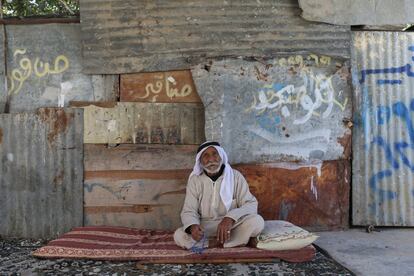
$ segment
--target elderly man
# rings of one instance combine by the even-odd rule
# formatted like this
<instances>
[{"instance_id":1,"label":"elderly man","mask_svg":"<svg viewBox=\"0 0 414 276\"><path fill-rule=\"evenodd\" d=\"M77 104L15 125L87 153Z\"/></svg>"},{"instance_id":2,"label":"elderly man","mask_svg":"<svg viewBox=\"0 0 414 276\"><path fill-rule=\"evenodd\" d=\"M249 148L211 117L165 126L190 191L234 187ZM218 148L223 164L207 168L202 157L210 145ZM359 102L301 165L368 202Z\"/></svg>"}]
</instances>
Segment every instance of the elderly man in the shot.
<instances>
[{"instance_id":1,"label":"elderly man","mask_svg":"<svg viewBox=\"0 0 414 276\"><path fill-rule=\"evenodd\" d=\"M174 238L176 244L184 248L189 249L196 245L204 247L212 247L216 246L231 247L246 245L251 237L255 237L263 230L264 224L263 218L257 214L257 200L250 192L247 182L240 172L231 168L226 154L222 147L216 142L205 142L198 148L195 165L188 181L185 200L181 215L183 226L175 231Z\"/></svg>"}]
</instances>

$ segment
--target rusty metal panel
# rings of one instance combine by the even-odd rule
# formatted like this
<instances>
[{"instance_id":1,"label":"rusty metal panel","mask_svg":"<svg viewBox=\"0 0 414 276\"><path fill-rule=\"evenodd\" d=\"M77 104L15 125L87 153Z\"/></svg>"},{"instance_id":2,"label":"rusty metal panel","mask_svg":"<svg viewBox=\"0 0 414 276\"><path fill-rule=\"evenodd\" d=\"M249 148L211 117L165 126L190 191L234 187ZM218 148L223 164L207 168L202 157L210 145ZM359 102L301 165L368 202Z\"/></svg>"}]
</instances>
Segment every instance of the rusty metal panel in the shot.
<instances>
[{"instance_id":1,"label":"rusty metal panel","mask_svg":"<svg viewBox=\"0 0 414 276\"><path fill-rule=\"evenodd\" d=\"M353 191L352 195L353 211L353 225L408 226L414 226L414 176L413 171L414 165L414 130L412 118L414 110L414 75L413 71L414 49L414 33L386 32L355 32L352 36L352 47L353 55L352 62L353 82L355 86L354 100L355 124L353 135Z\"/></svg>"},{"instance_id":2,"label":"rusty metal panel","mask_svg":"<svg viewBox=\"0 0 414 276\"><path fill-rule=\"evenodd\" d=\"M293 55L263 62L238 60L225 60L208 64L201 64L191 70L199 94L205 106L206 127L205 131L207 140L219 140L228 152L231 163L258 163L278 161L295 161L315 159L322 160L349 159L351 133L349 121L351 117L351 97L349 62L327 56L307 55Z\"/></svg>"},{"instance_id":3,"label":"rusty metal panel","mask_svg":"<svg viewBox=\"0 0 414 276\"><path fill-rule=\"evenodd\" d=\"M162 71L188 69L190 65L194 65L204 61L208 58L238 57L239 56L264 58L283 53L314 53L340 57L349 57L350 27L309 22L300 17L301 11L296 0L262 0L228 1L214 0L210 1L198 0L194 1L166 0L159 1L145 0L131 0L127 1L111 0L82 0L80 5L84 67L84 72L95 74L133 73L145 71Z\"/></svg>"},{"instance_id":4,"label":"rusty metal panel","mask_svg":"<svg viewBox=\"0 0 414 276\"><path fill-rule=\"evenodd\" d=\"M317 231L345 228L349 225L349 219L350 163L348 160L330 161L294 162L281 162L256 165L238 165L233 167L242 172L249 184L251 192L255 195L259 203L259 213L263 216L265 220L287 220L297 225L305 227L310 230Z\"/></svg>"},{"instance_id":5,"label":"rusty metal panel","mask_svg":"<svg viewBox=\"0 0 414 276\"><path fill-rule=\"evenodd\" d=\"M10 98L9 102L10 112L33 111L40 107L61 107L68 106L69 101L75 100L80 101L112 101L117 100L119 87L119 75L86 75L82 73L82 59L80 35L80 24L48 24L46 25L6 25L7 43L7 92Z\"/></svg>"},{"instance_id":6,"label":"rusty metal panel","mask_svg":"<svg viewBox=\"0 0 414 276\"><path fill-rule=\"evenodd\" d=\"M83 179L83 145L82 138L83 128L82 109L60 109L44 108L34 113L0 114L0 217L0 235L4 237L52 238L69 230L73 227L82 225L83 217L83 211L82 207L83 195L82 183Z\"/></svg>"},{"instance_id":7,"label":"rusty metal panel","mask_svg":"<svg viewBox=\"0 0 414 276\"><path fill-rule=\"evenodd\" d=\"M197 93L190 70L183 70L179 71L173 71L149 73L127 74L120 75L120 101L131 102L159 102L170 103L174 102L191 103L201 103L201 100Z\"/></svg>"},{"instance_id":8,"label":"rusty metal panel","mask_svg":"<svg viewBox=\"0 0 414 276\"><path fill-rule=\"evenodd\" d=\"M85 200L85 225L114 225L158 229L177 229L181 224L179 215L184 201L186 182L194 162L197 146L193 145L121 145L113 148L103 145L85 145L85 182L84 186Z\"/></svg>"},{"instance_id":9,"label":"rusty metal panel","mask_svg":"<svg viewBox=\"0 0 414 276\"><path fill-rule=\"evenodd\" d=\"M90 143L94 144L105 143L138 143L161 144L199 144L204 141L204 109L202 104L150 103L129 103L124 102L118 103L113 102L104 104L84 103L84 122L85 126L84 143ZM80 106L79 102L73 104Z\"/></svg>"}]
</instances>

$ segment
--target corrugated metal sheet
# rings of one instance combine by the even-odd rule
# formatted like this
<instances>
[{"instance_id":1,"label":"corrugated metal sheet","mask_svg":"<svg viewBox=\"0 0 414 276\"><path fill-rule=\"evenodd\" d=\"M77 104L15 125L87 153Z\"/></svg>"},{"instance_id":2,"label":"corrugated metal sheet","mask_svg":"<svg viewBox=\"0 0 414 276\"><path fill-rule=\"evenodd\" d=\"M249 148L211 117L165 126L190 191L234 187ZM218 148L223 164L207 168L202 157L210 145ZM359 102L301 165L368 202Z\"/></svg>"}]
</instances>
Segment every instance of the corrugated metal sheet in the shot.
<instances>
[{"instance_id":1,"label":"corrugated metal sheet","mask_svg":"<svg viewBox=\"0 0 414 276\"><path fill-rule=\"evenodd\" d=\"M159 102L170 103L174 102L191 103L201 103L201 100L196 90L190 70L181 70L179 71L172 71L148 73L124 74L120 76L120 101L127 102Z\"/></svg>"},{"instance_id":2,"label":"corrugated metal sheet","mask_svg":"<svg viewBox=\"0 0 414 276\"><path fill-rule=\"evenodd\" d=\"M5 30L4 26L0 26L0 75L3 76L5 75L5 66L4 45L4 41L5 37L4 36ZM0 94L0 113L4 113L6 105L7 99L7 93L3 92L1 93ZM0 79L0 91L6 91L6 87L5 78L3 77L1 78Z\"/></svg>"},{"instance_id":3,"label":"corrugated metal sheet","mask_svg":"<svg viewBox=\"0 0 414 276\"><path fill-rule=\"evenodd\" d=\"M126 1L112 0L84 0L80 2L84 65L84 72L98 74L131 73L145 71L161 71L185 69L208 58L244 56L249 57L271 57L279 53L308 52L349 58L350 27L309 22L301 18L297 0L261 0L229 1L213 0L209 1L199 0L191 1L169 0L156 1L148 0L130 0Z\"/></svg>"},{"instance_id":4,"label":"corrugated metal sheet","mask_svg":"<svg viewBox=\"0 0 414 276\"><path fill-rule=\"evenodd\" d=\"M12 113L34 111L40 107L66 107L70 101L116 101L119 94L119 75L86 75L82 73L82 60L80 31L80 24L48 24L46 25L9 25L5 27L7 36L7 91L10 96L9 108Z\"/></svg>"},{"instance_id":5,"label":"corrugated metal sheet","mask_svg":"<svg viewBox=\"0 0 414 276\"><path fill-rule=\"evenodd\" d=\"M201 144L204 140L204 109L202 104L152 103L128 103L124 102L118 103L114 102L101 104L97 103L84 103L84 115L85 132L84 135L84 143L134 143L167 144ZM79 107L79 102L75 104Z\"/></svg>"},{"instance_id":6,"label":"corrugated metal sheet","mask_svg":"<svg viewBox=\"0 0 414 276\"><path fill-rule=\"evenodd\" d=\"M83 192L82 188L83 172L83 145L82 141L83 125L82 110L76 109L51 109L41 109L36 113L0 114L0 207L0 235L6 237L51 238L63 233L75 226L81 226L83 219Z\"/></svg>"},{"instance_id":7,"label":"corrugated metal sheet","mask_svg":"<svg viewBox=\"0 0 414 276\"><path fill-rule=\"evenodd\" d=\"M414 52L414 33L384 32L355 32L352 37L353 51L352 65L355 94L354 108L355 112L355 127L353 133L353 225L366 225L371 224L383 226L414 226L414 128L413 124L414 100L414 74L413 70Z\"/></svg>"},{"instance_id":8,"label":"corrugated metal sheet","mask_svg":"<svg viewBox=\"0 0 414 276\"><path fill-rule=\"evenodd\" d=\"M350 162L347 160L335 160L337 161L289 162L281 162L256 165L237 165L233 167L242 172L249 184L251 192L255 195L259 203L259 212L265 220L286 220L313 231L317 231L347 228L349 220Z\"/></svg>"},{"instance_id":9,"label":"corrugated metal sheet","mask_svg":"<svg viewBox=\"0 0 414 276\"><path fill-rule=\"evenodd\" d=\"M347 123L351 117L351 95L349 62L325 56L309 55L292 55L262 62L235 59L202 64L191 69L198 92L205 106L206 128L206 140L218 140L224 145L232 163L255 163L285 161L295 161L315 159L324 160L349 159L351 132Z\"/></svg>"}]
</instances>

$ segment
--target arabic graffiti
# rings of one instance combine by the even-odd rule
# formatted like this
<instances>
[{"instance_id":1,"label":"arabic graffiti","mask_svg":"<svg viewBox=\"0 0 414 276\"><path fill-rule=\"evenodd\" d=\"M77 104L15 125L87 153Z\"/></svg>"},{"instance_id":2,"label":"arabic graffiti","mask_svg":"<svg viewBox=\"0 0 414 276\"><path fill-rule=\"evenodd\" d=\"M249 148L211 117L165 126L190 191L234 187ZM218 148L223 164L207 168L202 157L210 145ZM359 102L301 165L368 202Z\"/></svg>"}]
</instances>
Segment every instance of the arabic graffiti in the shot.
<instances>
[{"instance_id":1,"label":"arabic graffiti","mask_svg":"<svg viewBox=\"0 0 414 276\"><path fill-rule=\"evenodd\" d=\"M33 62L25 55L27 50L25 49L15 49L13 56L15 58L20 55L24 55L18 61L19 68L12 69L11 74L7 74L7 90L9 95L14 94L18 94L23 86L26 80L33 74L38 78L42 78L50 74L59 74L65 72L69 67L69 61L66 56L60 55L56 57L53 63L53 67L47 62L42 62L37 56Z\"/></svg>"},{"instance_id":2,"label":"arabic graffiti","mask_svg":"<svg viewBox=\"0 0 414 276\"><path fill-rule=\"evenodd\" d=\"M306 57L301 56L303 55L298 55L290 56L286 58L281 58L277 60L277 64L282 67L290 65L296 65L300 67L305 67L306 60L307 61L315 62L314 63L317 67L328 66L331 64L331 57L322 55L320 56L313 54L311 54Z\"/></svg>"},{"instance_id":3,"label":"arabic graffiti","mask_svg":"<svg viewBox=\"0 0 414 276\"><path fill-rule=\"evenodd\" d=\"M300 86L288 85L284 85L279 83L275 83L264 85L258 92L258 96L254 95L252 106L247 110L255 110L260 114L267 110L280 111L283 117L289 117L291 113L288 106L294 105L296 106L300 105L302 109L306 111L306 114L294 120L292 124L304 124L314 115L326 118L331 114L334 105L338 106L343 111L344 111L348 102L348 98L345 98L344 102L340 103L335 97L335 92L332 83L332 76L328 77L322 74L314 74L308 70L301 73L304 84ZM313 93L313 100L311 93Z\"/></svg>"},{"instance_id":4,"label":"arabic graffiti","mask_svg":"<svg viewBox=\"0 0 414 276\"><path fill-rule=\"evenodd\" d=\"M380 196L380 203L386 199L391 200L397 198L397 193L393 191L378 188L378 182L384 179L392 176L394 172L400 169L404 166L413 172L414 172L414 160L411 160L407 157L410 155L408 151L414 151L414 126L411 118L410 113L414 111L414 99L411 99L409 106L400 101L395 103L391 106L377 106L375 114L374 112L377 125L387 125L393 117L394 118L401 120L408 134L409 141L404 141L404 140L392 143L382 136L378 135L374 136L369 145L365 145L366 149L369 151L372 146L377 146L384 153L385 159L388 165L372 175L369 180L369 185L372 190L378 192ZM375 208L375 205L370 207Z\"/></svg>"},{"instance_id":5,"label":"arabic graffiti","mask_svg":"<svg viewBox=\"0 0 414 276\"><path fill-rule=\"evenodd\" d=\"M414 77L414 73L412 70L412 65L408 63L399 67L393 67L377 69L367 69L361 70L361 79L359 80L360 84L363 84L368 76L369 75L391 74L400 74L404 73L409 77ZM377 82L378 85L384 85L389 84L393 85L395 84L399 85L402 84L402 80L398 79L378 79ZM414 46L409 46L407 51L414 52ZM413 62L414 60L414 55L412 58Z\"/></svg>"},{"instance_id":6,"label":"arabic graffiti","mask_svg":"<svg viewBox=\"0 0 414 276\"><path fill-rule=\"evenodd\" d=\"M149 97L152 93L152 97L151 102L155 102L159 94L165 86L166 95L171 99L175 97L186 97L190 95L193 91L191 85L187 84L183 85L180 90L178 88L174 88L171 86L177 86L177 82L174 77L165 75L167 74L162 74L162 76L158 76L159 80L156 80L155 83L150 83L146 84L145 89L145 96L139 96L138 98L144 99Z\"/></svg>"}]
</instances>

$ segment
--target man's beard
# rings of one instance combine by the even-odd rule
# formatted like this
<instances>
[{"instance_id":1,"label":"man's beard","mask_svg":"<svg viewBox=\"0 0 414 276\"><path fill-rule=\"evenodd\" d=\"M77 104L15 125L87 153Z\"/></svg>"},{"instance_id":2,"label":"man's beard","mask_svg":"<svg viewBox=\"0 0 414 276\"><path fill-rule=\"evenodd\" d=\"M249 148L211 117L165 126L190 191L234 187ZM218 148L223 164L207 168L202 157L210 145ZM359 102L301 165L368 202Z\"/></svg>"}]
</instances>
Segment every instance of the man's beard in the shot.
<instances>
[{"instance_id":1,"label":"man's beard","mask_svg":"<svg viewBox=\"0 0 414 276\"><path fill-rule=\"evenodd\" d=\"M208 173L211 174L215 174L219 172L223 163L222 161L218 162L211 162L205 165L202 165L203 169Z\"/></svg>"}]
</instances>

